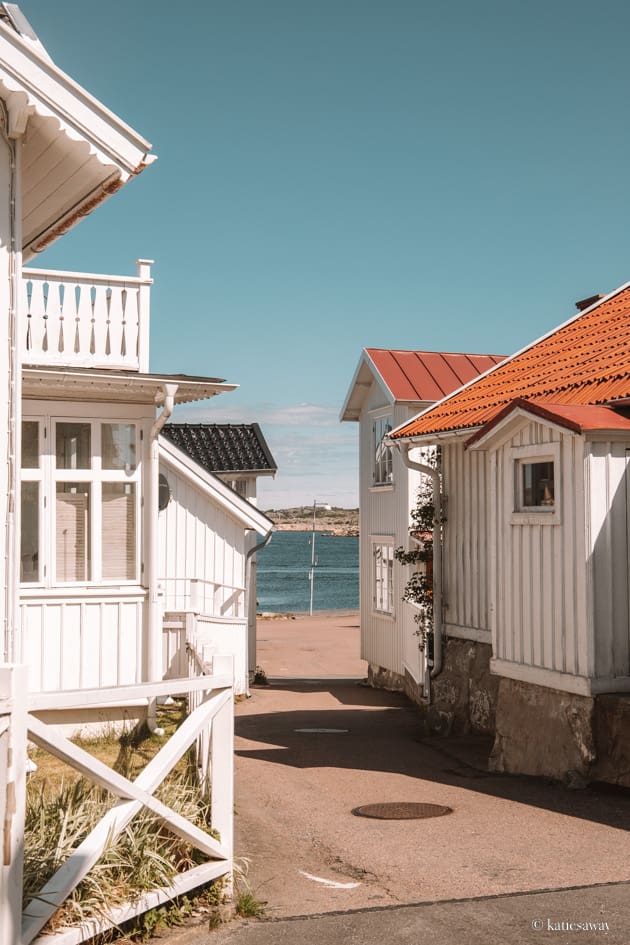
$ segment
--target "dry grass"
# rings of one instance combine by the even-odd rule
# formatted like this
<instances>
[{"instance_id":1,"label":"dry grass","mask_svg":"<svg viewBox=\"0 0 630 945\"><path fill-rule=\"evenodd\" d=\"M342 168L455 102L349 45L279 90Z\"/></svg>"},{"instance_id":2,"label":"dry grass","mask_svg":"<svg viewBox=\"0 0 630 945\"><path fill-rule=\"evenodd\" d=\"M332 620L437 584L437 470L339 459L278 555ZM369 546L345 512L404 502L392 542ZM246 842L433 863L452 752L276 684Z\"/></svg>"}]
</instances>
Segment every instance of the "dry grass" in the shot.
<instances>
[{"instance_id":1,"label":"dry grass","mask_svg":"<svg viewBox=\"0 0 630 945\"><path fill-rule=\"evenodd\" d=\"M100 860L49 923L48 930L107 915L109 908L137 899L144 891L170 884L176 874L203 861L203 855L167 830L159 819L143 808L117 839L108 844ZM25 835L24 902L30 901L116 801L109 793L92 784L45 752L39 750L31 754L39 768L28 781ZM162 713L160 724L168 731L164 737L141 735L109 736L79 743L89 752L127 777L133 778L157 752L182 718L182 707L177 705ZM155 793L161 801L209 832L210 808L197 783L196 770L190 758L183 758Z\"/></svg>"}]
</instances>

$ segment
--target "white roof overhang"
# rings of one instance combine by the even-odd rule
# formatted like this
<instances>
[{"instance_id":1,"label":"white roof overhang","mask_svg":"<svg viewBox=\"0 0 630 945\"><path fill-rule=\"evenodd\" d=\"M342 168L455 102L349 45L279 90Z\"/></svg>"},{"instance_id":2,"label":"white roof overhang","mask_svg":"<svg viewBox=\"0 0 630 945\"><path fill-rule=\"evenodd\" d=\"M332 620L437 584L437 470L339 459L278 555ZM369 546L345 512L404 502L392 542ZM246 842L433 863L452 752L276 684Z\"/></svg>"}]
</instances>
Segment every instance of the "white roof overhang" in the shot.
<instances>
[{"instance_id":1,"label":"white roof overhang","mask_svg":"<svg viewBox=\"0 0 630 945\"><path fill-rule=\"evenodd\" d=\"M0 96L6 103L8 136L15 139L23 137L22 166L23 251L26 260L43 249L155 159L149 152L152 146L56 66L41 46L18 34L5 22L0 22Z\"/></svg>"},{"instance_id":2,"label":"white roof overhang","mask_svg":"<svg viewBox=\"0 0 630 945\"><path fill-rule=\"evenodd\" d=\"M368 392L372 384L376 380L389 404L394 402L393 395L365 349L362 353L356 370L340 413L340 421L358 421Z\"/></svg>"},{"instance_id":3,"label":"white roof overhang","mask_svg":"<svg viewBox=\"0 0 630 945\"><path fill-rule=\"evenodd\" d=\"M163 436L159 436L160 459L173 468L178 473L193 483L213 501L233 517L237 519L244 528L255 531L265 537L273 530L274 524L266 515L220 480L217 476L208 472Z\"/></svg>"},{"instance_id":4,"label":"white roof overhang","mask_svg":"<svg viewBox=\"0 0 630 945\"><path fill-rule=\"evenodd\" d=\"M183 404L210 398L218 394L235 390L239 386L210 378L195 378L177 375L144 374L136 372L116 371L87 368L23 367L22 380L22 396L26 399L102 402L146 403L160 407L164 402L164 385L173 385L177 387L174 399L175 404Z\"/></svg>"}]
</instances>

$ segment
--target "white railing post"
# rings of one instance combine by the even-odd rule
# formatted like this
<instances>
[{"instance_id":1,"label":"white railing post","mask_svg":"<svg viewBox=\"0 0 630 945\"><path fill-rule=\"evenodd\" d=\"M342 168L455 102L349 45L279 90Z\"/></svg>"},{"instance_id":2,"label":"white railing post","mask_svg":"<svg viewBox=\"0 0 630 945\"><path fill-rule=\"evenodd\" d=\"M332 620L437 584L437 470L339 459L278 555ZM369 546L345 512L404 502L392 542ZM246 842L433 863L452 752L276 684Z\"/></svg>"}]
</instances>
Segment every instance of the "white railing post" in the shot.
<instances>
[{"instance_id":1,"label":"white railing post","mask_svg":"<svg viewBox=\"0 0 630 945\"><path fill-rule=\"evenodd\" d=\"M222 845L226 850L230 869L226 876L226 894L231 897L233 876L233 843L234 775L234 700L230 697L212 719L210 756L211 760L211 826L218 831Z\"/></svg>"},{"instance_id":2,"label":"white railing post","mask_svg":"<svg viewBox=\"0 0 630 945\"><path fill-rule=\"evenodd\" d=\"M145 373L149 372L149 345L150 323L150 288L153 283L151 275L151 268L153 260L140 259L136 261L138 278L142 280L139 287L138 308L139 325L138 330L138 353L139 371Z\"/></svg>"},{"instance_id":3,"label":"white railing post","mask_svg":"<svg viewBox=\"0 0 630 945\"><path fill-rule=\"evenodd\" d=\"M26 719L27 715L27 666L2 665L0 669L0 711L7 710L0 717L4 729L0 735L0 827L3 839L0 849L0 941L8 943L19 943L21 939L21 929L26 781L27 739Z\"/></svg>"}]
</instances>

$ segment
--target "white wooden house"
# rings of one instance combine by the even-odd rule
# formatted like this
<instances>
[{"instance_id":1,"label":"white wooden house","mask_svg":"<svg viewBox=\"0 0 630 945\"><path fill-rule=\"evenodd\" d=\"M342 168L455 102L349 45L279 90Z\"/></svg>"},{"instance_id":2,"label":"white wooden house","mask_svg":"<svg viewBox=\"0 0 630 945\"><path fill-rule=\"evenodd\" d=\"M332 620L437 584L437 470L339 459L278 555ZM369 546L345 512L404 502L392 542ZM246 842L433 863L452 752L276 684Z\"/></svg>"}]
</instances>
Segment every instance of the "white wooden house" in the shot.
<instances>
[{"instance_id":1,"label":"white wooden house","mask_svg":"<svg viewBox=\"0 0 630 945\"><path fill-rule=\"evenodd\" d=\"M607 295L586 300L573 318L391 433L392 441L403 450L440 444L446 519L443 529L443 586L434 590L442 596L446 618L437 632L444 636L444 680L434 679L435 710L447 714L458 708L446 697L451 689L467 691L470 714L489 693L472 671L473 661L498 679L493 764L500 769L558 776L577 771L582 777L627 778L628 745L626 698L607 694L630 693L629 496L630 426L630 285Z\"/></svg>"},{"instance_id":2,"label":"white wooden house","mask_svg":"<svg viewBox=\"0 0 630 945\"><path fill-rule=\"evenodd\" d=\"M385 438L391 430L500 360L499 356L392 350L368 348L363 351L341 412L341 421L359 422L360 530L360 591L361 657L368 661L368 679L374 685L406 690L412 699L419 700L424 687L425 659L419 647L414 607L401 600L409 569L393 561L396 547L410 548L409 510L415 503L420 480L419 473L407 468L400 454L388 445Z\"/></svg>"},{"instance_id":3,"label":"white wooden house","mask_svg":"<svg viewBox=\"0 0 630 945\"><path fill-rule=\"evenodd\" d=\"M53 271L21 267L152 162L150 145L56 67L14 4L0 4L0 293L7 315L4 344L0 346L0 399L5 420L0 426L0 502L5 566L0 587L4 660L28 663L31 692L123 685L163 678L165 654L172 658L162 625L167 559L160 549L158 505L160 462L176 464L169 444L159 445L159 432L176 405L204 399L234 388L218 379L149 373L150 261L141 260L133 277ZM173 575L245 590L245 549L252 529L268 533L272 524L244 499L229 500L221 483L206 484L206 502L217 507L217 555L234 556L230 574L206 561L207 571ZM227 619L219 589L196 613L214 621ZM180 480L200 478L194 469L178 472ZM205 527L213 516L200 502L200 514ZM143 712L143 706L125 708L125 717ZM231 533L220 517L223 513L233 525Z\"/></svg>"},{"instance_id":4,"label":"white wooden house","mask_svg":"<svg viewBox=\"0 0 630 945\"><path fill-rule=\"evenodd\" d=\"M170 422L163 428L163 436L188 457L199 467L228 486L250 505L257 506L257 481L259 477L275 477L277 466L258 423L178 423ZM267 543L272 536L266 517L247 533L245 547L245 591L241 605L245 611L247 619L247 667L250 674L256 670L256 614L257 610L256 589L256 564L257 552L262 545L260 535L264 535L263 543Z\"/></svg>"}]
</instances>

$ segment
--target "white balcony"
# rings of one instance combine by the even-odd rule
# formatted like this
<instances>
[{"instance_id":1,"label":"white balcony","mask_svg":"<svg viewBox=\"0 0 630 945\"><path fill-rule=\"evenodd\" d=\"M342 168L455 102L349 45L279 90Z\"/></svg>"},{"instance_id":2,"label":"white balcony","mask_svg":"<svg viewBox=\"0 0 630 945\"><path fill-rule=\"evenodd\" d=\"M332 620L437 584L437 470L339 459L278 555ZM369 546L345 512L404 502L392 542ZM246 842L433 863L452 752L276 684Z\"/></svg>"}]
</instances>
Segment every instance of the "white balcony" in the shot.
<instances>
[{"instance_id":1,"label":"white balcony","mask_svg":"<svg viewBox=\"0 0 630 945\"><path fill-rule=\"evenodd\" d=\"M151 260L137 260L137 276L115 276L24 268L20 306L19 341L22 365L47 365L120 369L142 372L149 372L149 343Z\"/></svg>"}]
</instances>

